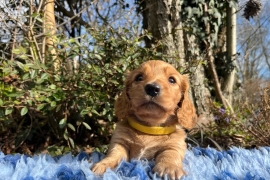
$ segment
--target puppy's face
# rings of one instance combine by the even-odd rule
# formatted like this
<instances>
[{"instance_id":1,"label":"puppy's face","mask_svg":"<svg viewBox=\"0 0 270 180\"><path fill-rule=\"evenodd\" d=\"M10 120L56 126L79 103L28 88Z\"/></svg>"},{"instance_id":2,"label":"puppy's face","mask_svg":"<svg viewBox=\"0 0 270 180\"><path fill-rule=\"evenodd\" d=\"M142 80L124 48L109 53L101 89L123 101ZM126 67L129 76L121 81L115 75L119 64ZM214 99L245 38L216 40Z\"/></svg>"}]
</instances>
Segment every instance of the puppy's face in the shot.
<instances>
[{"instance_id":1,"label":"puppy's face","mask_svg":"<svg viewBox=\"0 0 270 180\"><path fill-rule=\"evenodd\" d=\"M126 86L127 96L129 97L131 105L131 110L136 116L142 120L146 120L149 124L153 125L157 125L162 124L170 117L175 116L175 111L181 99L186 88L186 77L179 74L175 68L169 64L162 61L148 61L140 66L139 68L131 72L127 80Z\"/></svg>"},{"instance_id":2,"label":"puppy's face","mask_svg":"<svg viewBox=\"0 0 270 180\"><path fill-rule=\"evenodd\" d=\"M92 167L93 171L98 174L104 173L107 167L114 168L122 159L143 158L151 159L155 158L156 164L153 170L161 176L167 174L171 179L180 178L184 173L182 166L182 160L184 156L186 147L185 141L185 132L180 128L168 135L158 135L156 136L150 135L146 132L138 132L128 124L126 118L134 118L141 124L145 124L152 126L169 126L178 123L182 126L189 129L193 127L196 120L196 116L195 109L188 97L188 80L187 76L181 75L177 72L175 68L169 64L162 61L152 60L144 63L138 68L129 74L125 83L125 88L116 101L115 106L115 113L119 120L126 120L126 121L117 125L111 141L108 153L104 159ZM144 145L138 147L138 143L133 142L139 142Z\"/></svg>"}]
</instances>

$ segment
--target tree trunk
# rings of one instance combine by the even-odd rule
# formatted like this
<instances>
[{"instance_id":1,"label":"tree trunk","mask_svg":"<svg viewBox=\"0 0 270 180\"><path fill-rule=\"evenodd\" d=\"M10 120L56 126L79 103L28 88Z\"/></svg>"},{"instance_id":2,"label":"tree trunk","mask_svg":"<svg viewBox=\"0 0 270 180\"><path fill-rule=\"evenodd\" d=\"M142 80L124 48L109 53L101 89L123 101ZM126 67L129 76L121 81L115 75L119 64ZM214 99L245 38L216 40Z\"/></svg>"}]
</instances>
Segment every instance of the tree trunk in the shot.
<instances>
[{"instance_id":1,"label":"tree trunk","mask_svg":"<svg viewBox=\"0 0 270 180\"><path fill-rule=\"evenodd\" d=\"M227 25L226 23L227 31L227 36L226 34L227 39L226 43L227 53L227 59L234 65L232 70L229 72L225 78L225 81L222 89L224 93L225 98L227 99L229 104L232 104L233 100L232 97L233 89L235 82L236 70L235 66L236 62L236 11L235 7L231 6L230 8L229 3L227 3L227 8L226 6L227 12Z\"/></svg>"},{"instance_id":2,"label":"tree trunk","mask_svg":"<svg viewBox=\"0 0 270 180\"><path fill-rule=\"evenodd\" d=\"M141 3L143 9L142 13L143 17L143 28L152 34L153 38L151 39L145 39L146 45L148 47L155 45L159 42L161 42L163 46L159 51L167 55L171 55L171 59L169 59L174 66L185 69L187 64L192 61L192 57L185 57L185 47L192 45L197 46L195 38L185 34L185 45L184 42L184 34L182 28L182 21L180 16L181 8L181 0L146 0ZM205 116L209 118L213 117L210 111L209 106L209 98L211 97L209 89L205 85L205 75L203 65L199 65L193 69L194 73L190 75L191 87L191 98L197 110L197 114Z\"/></svg>"},{"instance_id":3,"label":"tree trunk","mask_svg":"<svg viewBox=\"0 0 270 180\"><path fill-rule=\"evenodd\" d=\"M190 75L190 78L192 90L192 94L193 102L197 110L197 114L205 117L209 120L213 119L213 114L211 113L209 103L210 103L211 95L210 91L207 87L207 83L205 75L205 69L202 64L203 63L199 63L197 66L191 69L192 75ZM199 50L198 44L195 36L184 32L184 35L185 49L189 48L194 50L192 54L186 54L186 59L189 63L198 57L201 57ZM199 51L194 51L197 50Z\"/></svg>"},{"instance_id":4,"label":"tree trunk","mask_svg":"<svg viewBox=\"0 0 270 180\"><path fill-rule=\"evenodd\" d=\"M49 0L45 1L44 11L45 17L44 26L44 30L46 34L46 38L45 43L46 49L45 53L52 61L54 65L54 69L55 71L59 70L60 66L60 62L58 58L57 59L57 54L55 44L56 23L55 19L54 8L54 0Z\"/></svg>"},{"instance_id":5,"label":"tree trunk","mask_svg":"<svg viewBox=\"0 0 270 180\"><path fill-rule=\"evenodd\" d=\"M162 46L159 51L169 56L169 61L174 65L181 68L185 66L185 59L183 37L183 32L181 28L182 27L180 14L179 13L181 10L181 0L146 0L142 1L143 11L142 10L143 18L143 28L152 34L153 38L151 39L145 39L146 44L147 48L157 44L160 42Z\"/></svg>"},{"instance_id":6,"label":"tree trunk","mask_svg":"<svg viewBox=\"0 0 270 180\"><path fill-rule=\"evenodd\" d=\"M205 75L205 71L203 66L199 64L194 73L191 77L192 95L194 104L197 110L197 114L200 116L204 116L208 118L209 120L213 119L213 115L211 114L210 109L209 103L211 98L211 95L209 90L206 86L205 81L206 80Z\"/></svg>"}]
</instances>

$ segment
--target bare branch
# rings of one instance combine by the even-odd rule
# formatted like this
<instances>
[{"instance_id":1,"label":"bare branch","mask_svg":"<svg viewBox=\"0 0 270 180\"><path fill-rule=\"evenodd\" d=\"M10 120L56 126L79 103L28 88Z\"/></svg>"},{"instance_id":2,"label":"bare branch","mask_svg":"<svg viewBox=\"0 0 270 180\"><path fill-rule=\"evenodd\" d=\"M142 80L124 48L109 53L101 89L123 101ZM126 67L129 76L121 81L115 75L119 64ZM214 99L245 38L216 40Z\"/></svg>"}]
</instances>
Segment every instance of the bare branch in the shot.
<instances>
[{"instance_id":1,"label":"bare branch","mask_svg":"<svg viewBox=\"0 0 270 180\"><path fill-rule=\"evenodd\" d=\"M61 6L58 2L57 5L56 10L63 13L63 15L68 17L82 25L86 27L87 28L91 28L91 26L81 18L77 15L82 14L80 13L76 14L72 11L68 11L65 7ZM83 12L85 9L82 11L80 12Z\"/></svg>"}]
</instances>

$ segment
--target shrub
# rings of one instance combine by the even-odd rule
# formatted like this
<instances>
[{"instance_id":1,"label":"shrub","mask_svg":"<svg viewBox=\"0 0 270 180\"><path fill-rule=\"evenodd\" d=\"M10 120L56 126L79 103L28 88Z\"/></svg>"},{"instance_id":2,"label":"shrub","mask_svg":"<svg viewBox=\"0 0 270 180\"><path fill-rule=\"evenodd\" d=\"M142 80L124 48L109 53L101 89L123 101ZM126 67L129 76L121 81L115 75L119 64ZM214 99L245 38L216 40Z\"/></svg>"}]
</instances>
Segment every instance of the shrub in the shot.
<instances>
[{"instance_id":1,"label":"shrub","mask_svg":"<svg viewBox=\"0 0 270 180\"><path fill-rule=\"evenodd\" d=\"M203 146L207 146L212 145L220 149L226 149L232 146L239 146L248 148L252 148L260 146L270 146L270 132L269 128L270 124L270 116L269 112L270 106L269 90L270 86L268 84L262 88L258 90L256 94L260 94L260 96L254 96L250 99L243 92L241 97L235 103L235 112L236 113L232 114L227 110L221 107L220 104L213 102L210 103L212 111L215 116L214 121L207 124L198 131L193 132L193 136L197 145Z\"/></svg>"},{"instance_id":2,"label":"shrub","mask_svg":"<svg viewBox=\"0 0 270 180\"><path fill-rule=\"evenodd\" d=\"M258 89L260 89L255 93L259 95L257 99L255 100L251 100L251 101L247 98L241 103L242 105L241 106L239 102L239 112L240 112L237 118L239 122L241 125L239 129L240 130L246 132L246 136L243 136L243 140L249 147L266 146L270 146L270 112L269 114L270 106L270 99L269 94L270 84L261 84Z\"/></svg>"},{"instance_id":3,"label":"shrub","mask_svg":"<svg viewBox=\"0 0 270 180\"><path fill-rule=\"evenodd\" d=\"M145 60L154 58L158 56L155 49L146 49L142 47L142 42L143 36L135 38L133 30L123 28L115 30L111 29L100 28L87 30L84 36L76 38L67 38L62 34L53 37L54 39L57 57L46 54L44 58L46 62L42 62L34 55L40 53L38 48L30 38L25 37L21 44L16 44L16 48L12 49L12 53L13 59L5 58L1 58L0 63L1 80L0 93L0 123L1 129L0 134L8 133L14 137L13 147L9 147L11 152L26 142L36 144L37 141L44 141L53 134L51 141L56 138L59 143L65 139L71 149L75 147L74 140L78 142L90 144L96 146L108 142L115 120L113 108L115 99L121 90L127 69L132 69ZM59 68L55 69L55 62L51 62L53 58L57 59ZM98 137L99 141L95 141L93 137ZM40 42L39 38L33 41Z\"/></svg>"}]
</instances>

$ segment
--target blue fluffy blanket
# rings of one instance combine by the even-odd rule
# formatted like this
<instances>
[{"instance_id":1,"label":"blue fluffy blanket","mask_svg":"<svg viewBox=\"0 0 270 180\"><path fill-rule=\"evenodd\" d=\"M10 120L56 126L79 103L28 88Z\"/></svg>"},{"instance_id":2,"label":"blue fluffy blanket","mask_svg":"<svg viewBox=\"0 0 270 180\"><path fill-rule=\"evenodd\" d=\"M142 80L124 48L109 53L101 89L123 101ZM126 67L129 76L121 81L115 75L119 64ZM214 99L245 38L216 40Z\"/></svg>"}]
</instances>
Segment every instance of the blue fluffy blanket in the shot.
<instances>
[{"instance_id":1,"label":"blue fluffy blanket","mask_svg":"<svg viewBox=\"0 0 270 180\"><path fill-rule=\"evenodd\" d=\"M47 180L51 179L70 180L81 180L90 179L96 180L103 179L110 180L121 179L128 180L161 179L151 172L154 165L154 161L140 160L141 161L134 160L127 162L123 161L116 169L112 170L108 169L102 177L95 176L89 169L93 163L100 161L105 155L96 152L91 154L90 156L84 152L81 152L75 157L69 154L59 157L52 157L49 155L36 155L32 157L18 154L14 155L5 155L0 152L0 180ZM227 180L270 180L270 147L266 147L258 149L248 150L234 147L227 151L221 152L211 148L199 148L197 147L187 151L183 164L184 168L188 175L183 176L181 180L218 180L222 179Z\"/></svg>"}]
</instances>

